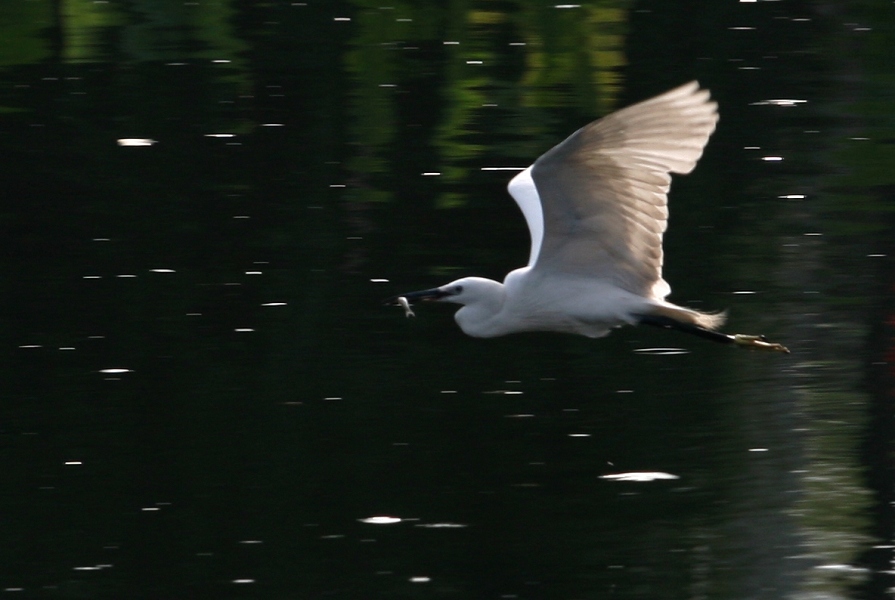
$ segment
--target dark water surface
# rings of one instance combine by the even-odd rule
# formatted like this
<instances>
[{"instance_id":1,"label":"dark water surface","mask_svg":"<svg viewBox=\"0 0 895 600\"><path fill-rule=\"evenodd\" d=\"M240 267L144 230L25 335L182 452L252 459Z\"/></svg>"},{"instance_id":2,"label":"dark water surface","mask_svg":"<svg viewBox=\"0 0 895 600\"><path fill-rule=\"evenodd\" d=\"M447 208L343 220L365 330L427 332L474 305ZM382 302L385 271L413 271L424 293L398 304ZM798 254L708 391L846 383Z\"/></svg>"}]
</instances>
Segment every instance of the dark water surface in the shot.
<instances>
[{"instance_id":1,"label":"dark water surface","mask_svg":"<svg viewBox=\"0 0 895 600\"><path fill-rule=\"evenodd\" d=\"M895 117L895 7L891 2L753 1L582 0L579 4L527 1L98 2L4 0L0 40L0 221L4 225L0 509L0 591L12 597L111 598L891 598L893 594L893 415L895 411ZM511 174L593 117L695 78L710 89L720 105L721 122L696 172L673 183L665 272L676 302L708 310L729 309L731 331L761 332L793 349L789 356L745 352L661 331L626 328L601 341L541 333L484 341L463 337L445 306L420 306L415 320L379 303L384 297L474 274L500 279L529 256L525 224L504 188Z\"/></svg>"}]
</instances>

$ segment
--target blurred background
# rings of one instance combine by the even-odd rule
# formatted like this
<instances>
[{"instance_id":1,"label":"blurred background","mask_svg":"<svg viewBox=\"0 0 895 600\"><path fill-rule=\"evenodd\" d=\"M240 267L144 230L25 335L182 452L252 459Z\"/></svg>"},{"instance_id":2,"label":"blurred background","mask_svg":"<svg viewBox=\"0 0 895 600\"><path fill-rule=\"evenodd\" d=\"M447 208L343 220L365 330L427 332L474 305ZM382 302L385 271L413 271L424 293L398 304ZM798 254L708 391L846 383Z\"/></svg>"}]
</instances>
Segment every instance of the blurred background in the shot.
<instances>
[{"instance_id":1,"label":"blurred background","mask_svg":"<svg viewBox=\"0 0 895 600\"><path fill-rule=\"evenodd\" d=\"M0 596L55 598L469 598L860 599L893 597L895 360L895 4L886 0L678 0L580 0L575 5L532 0L326 0L288 1L4 0L0 10L0 217L3 228L0 410ZM664 331L625 328L600 341L546 333L476 341L458 331L449 306L420 305L413 320L381 299L471 274L497 278L528 261L528 231L505 187L509 177L577 128L610 111L695 79L713 92L722 118L698 168L672 185L665 260L672 301L704 310L729 309L729 331L763 334L790 347L792 355L747 352Z\"/></svg>"}]
</instances>

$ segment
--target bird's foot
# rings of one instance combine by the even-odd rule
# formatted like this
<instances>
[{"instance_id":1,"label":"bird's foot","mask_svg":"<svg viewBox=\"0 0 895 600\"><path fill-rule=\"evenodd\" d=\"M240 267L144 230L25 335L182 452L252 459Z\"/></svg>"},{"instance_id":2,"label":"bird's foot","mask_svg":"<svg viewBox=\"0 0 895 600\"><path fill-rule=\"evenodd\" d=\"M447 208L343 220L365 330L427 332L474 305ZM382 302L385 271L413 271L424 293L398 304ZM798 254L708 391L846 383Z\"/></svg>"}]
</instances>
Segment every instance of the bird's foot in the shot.
<instances>
[{"instance_id":1,"label":"bird's foot","mask_svg":"<svg viewBox=\"0 0 895 600\"><path fill-rule=\"evenodd\" d=\"M732 336L735 344L739 346L786 353L791 353L786 347L778 343L768 342L765 336L761 335L756 336L754 335L735 334Z\"/></svg>"}]
</instances>

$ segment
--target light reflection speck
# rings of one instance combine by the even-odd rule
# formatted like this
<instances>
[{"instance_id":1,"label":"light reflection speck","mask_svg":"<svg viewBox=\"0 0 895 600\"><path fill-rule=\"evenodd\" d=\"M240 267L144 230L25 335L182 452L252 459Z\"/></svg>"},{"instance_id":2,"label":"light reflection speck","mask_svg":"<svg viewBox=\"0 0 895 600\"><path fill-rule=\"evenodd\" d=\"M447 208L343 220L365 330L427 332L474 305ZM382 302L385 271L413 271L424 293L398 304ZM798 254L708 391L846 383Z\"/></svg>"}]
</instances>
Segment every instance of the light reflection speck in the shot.
<instances>
[{"instance_id":1,"label":"light reflection speck","mask_svg":"<svg viewBox=\"0 0 895 600\"><path fill-rule=\"evenodd\" d=\"M142 147L151 146L157 143L157 141L152 139L144 138L121 138L117 140L117 145L124 147Z\"/></svg>"},{"instance_id":2,"label":"light reflection speck","mask_svg":"<svg viewBox=\"0 0 895 600\"><path fill-rule=\"evenodd\" d=\"M690 351L682 348L664 347L658 347L654 348L644 348L634 349L633 352L637 354L644 355L667 356L674 355L689 354Z\"/></svg>"},{"instance_id":3,"label":"light reflection speck","mask_svg":"<svg viewBox=\"0 0 895 600\"><path fill-rule=\"evenodd\" d=\"M782 98L780 99L770 99L749 103L753 106L760 106L767 105L785 107L792 107L801 104L807 103L807 100L801 99L790 99Z\"/></svg>"},{"instance_id":4,"label":"light reflection speck","mask_svg":"<svg viewBox=\"0 0 895 600\"><path fill-rule=\"evenodd\" d=\"M679 479L679 476L663 472L629 472L622 473L602 475L598 478L610 481L633 482L648 482L658 480L674 480Z\"/></svg>"},{"instance_id":5,"label":"light reflection speck","mask_svg":"<svg viewBox=\"0 0 895 600\"><path fill-rule=\"evenodd\" d=\"M399 523L403 520L401 518L388 516L374 516L369 518L358 519L359 522L367 524L386 525Z\"/></svg>"}]
</instances>

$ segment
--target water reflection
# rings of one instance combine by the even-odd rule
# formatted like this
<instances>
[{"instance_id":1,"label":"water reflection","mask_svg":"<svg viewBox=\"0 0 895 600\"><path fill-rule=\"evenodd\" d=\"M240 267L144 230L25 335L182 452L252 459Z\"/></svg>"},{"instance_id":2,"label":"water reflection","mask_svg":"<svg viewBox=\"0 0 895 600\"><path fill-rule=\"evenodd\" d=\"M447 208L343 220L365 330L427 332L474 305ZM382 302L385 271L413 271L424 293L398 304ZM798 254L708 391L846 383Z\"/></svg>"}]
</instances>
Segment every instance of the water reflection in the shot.
<instances>
[{"instance_id":1,"label":"water reflection","mask_svg":"<svg viewBox=\"0 0 895 600\"><path fill-rule=\"evenodd\" d=\"M660 472L630 472L628 473L621 473L602 475L599 478L612 481L641 482L647 482L659 480L675 480L680 478L676 475Z\"/></svg>"},{"instance_id":2,"label":"water reflection","mask_svg":"<svg viewBox=\"0 0 895 600\"><path fill-rule=\"evenodd\" d=\"M132 147L151 146L159 142L155 140L144 138L119 138L117 142L119 146Z\"/></svg>"},{"instance_id":3,"label":"water reflection","mask_svg":"<svg viewBox=\"0 0 895 600\"><path fill-rule=\"evenodd\" d=\"M666 356L683 354L687 354L690 352L684 348L662 347L658 347L654 348L637 348L632 351L637 354L651 355Z\"/></svg>"},{"instance_id":4,"label":"water reflection","mask_svg":"<svg viewBox=\"0 0 895 600\"><path fill-rule=\"evenodd\" d=\"M0 100L7 224L7 361L3 415L5 546L0 588L20 594L105 597L251 593L307 596L578 597L886 597L892 590L892 283L890 31L872 3L709 3L698 7L649 0L637 3L590 1L563 8L550 4L398 3L391 10L366 2L171 6L79 2L10 4L0 59L5 85ZM377 305L385 278L401 289L461 271L495 276L523 262L528 250L521 219L503 190L511 168L526 163L566 132L617 106L698 76L723 104L722 124L698 174L674 183L668 269L680 301L705 297L704 309L729 307L734 324L786 340L794 354L784 359L672 340L659 331L626 330L596 341L532 335L488 343L461 338L445 312L409 320ZM127 139L157 141L148 148L117 146ZM357 521L376 517L402 520L389 526ZM679 480L613 481L660 474Z\"/></svg>"}]
</instances>

